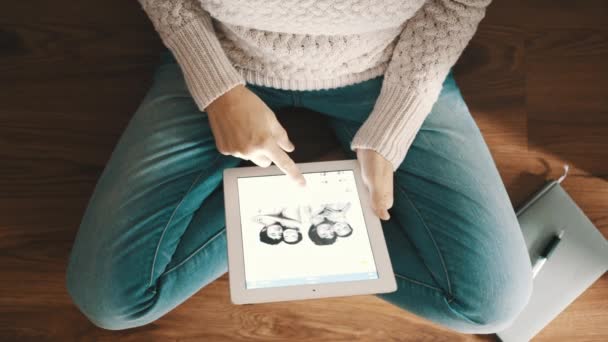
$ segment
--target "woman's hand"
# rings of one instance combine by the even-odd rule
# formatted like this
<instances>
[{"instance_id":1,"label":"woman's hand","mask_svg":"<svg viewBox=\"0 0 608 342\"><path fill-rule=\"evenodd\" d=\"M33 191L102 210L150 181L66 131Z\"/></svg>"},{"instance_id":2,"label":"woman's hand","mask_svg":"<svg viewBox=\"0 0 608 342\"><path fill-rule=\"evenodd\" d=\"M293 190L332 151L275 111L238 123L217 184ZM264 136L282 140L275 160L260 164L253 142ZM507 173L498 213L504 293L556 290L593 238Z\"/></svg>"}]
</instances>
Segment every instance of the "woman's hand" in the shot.
<instances>
[{"instance_id":1,"label":"woman's hand","mask_svg":"<svg viewBox=\"0 0 608 342\"><path fill-rule=\"evenodd\" d=\"M258 96L242 85L238 85L221 96L208 105L206 109L217 148L223 155L231 155L242 159L249 160L262 167L268 167L273 162L285 173L300 185L305 185L305 179L293 161L286 152L292 152L295 147L289 139L286 131L278 121L275 115Z\"/></svg>"},{"instance_id":2,"label":"woman's hand","mask_svg":"<svg viewBox=\"0 0 608 342\"><path fill-rule=\"evenodd\" d=\"M357 158L361 167L363 180L369 190L371 197L372 207L377 216L382 219L387 220L390 218L388 211L393 205L393 169L391 163L374 150L368 149L356 149Z\"/></svg>"}]
</instances>

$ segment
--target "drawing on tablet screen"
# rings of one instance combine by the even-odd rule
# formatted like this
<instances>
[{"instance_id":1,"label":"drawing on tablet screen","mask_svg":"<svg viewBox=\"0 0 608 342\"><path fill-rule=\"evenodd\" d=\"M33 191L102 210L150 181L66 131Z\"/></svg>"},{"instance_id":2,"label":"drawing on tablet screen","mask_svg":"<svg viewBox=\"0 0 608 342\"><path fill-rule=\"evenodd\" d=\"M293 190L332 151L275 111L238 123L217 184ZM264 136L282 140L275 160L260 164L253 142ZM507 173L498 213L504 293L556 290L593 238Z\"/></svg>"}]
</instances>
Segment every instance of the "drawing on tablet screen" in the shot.
<instances>
[{"instance_id":1,"label":"drawing on tablet screen","mask_svg":"<svg viewBox=\"0 0 608 342\"><path fill-rule=\"evenodd\" d=\"M263 225L259 235L260 242L270 245L276 245L282 242L292 245L299 243L303 239L302 231L306 232L309 239L317 246L325 246L334 244L338 239L346 238L352 235L353 229L346 219L346 214L351 206L351 202L335 202L333 203L327 203L315 206L305 205L290 206L261 209L257 209L257 214L252 217L252 220Z\"/></svg>"},{"instance_id":2,"label":"drawing on tablet screen","mask_svg":"<svg viewBox=\"0 0 608 342\"><path fill-rule=\"evenodd\" d=\"M284 175L277 175L258 177L243 177L238 179L239 208L246 282L248 288L254 288L316 283L377 278L377 272L363 210L359 196L354 172L351 170L303 173L308 187L302 188L295 185Z\"/></svg>"}]
</instances>

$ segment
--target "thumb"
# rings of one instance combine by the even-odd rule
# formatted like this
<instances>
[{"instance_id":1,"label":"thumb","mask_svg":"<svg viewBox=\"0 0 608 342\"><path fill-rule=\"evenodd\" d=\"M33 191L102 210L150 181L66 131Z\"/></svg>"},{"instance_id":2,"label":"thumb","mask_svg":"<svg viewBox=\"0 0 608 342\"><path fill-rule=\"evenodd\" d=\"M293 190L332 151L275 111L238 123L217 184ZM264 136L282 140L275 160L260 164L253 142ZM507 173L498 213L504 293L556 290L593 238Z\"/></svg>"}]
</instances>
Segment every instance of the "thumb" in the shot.
<instances>
[{"instance_id":1,"label":"thumb","mask_svg":"<svg viewBox=\"0 0 608 342\"><path fill-rule=\"evenodd\" d=\"M379 217L385 220L390 219L390 215L387 210L392 207L393 203L393 197L392 190L385 186L380 184L372 185L371 196L372 201L374 209Z\"/></svg>"},{"instance_id":2,"label":"thumb","mask_svg":"<svg viewBox=\"0 0 608 342\"><path fill-rule=\"evenodd\" d=\"M363 149L357 149L357 158L360 163L364 183L366 183L369 189L373 209L378 217L385 220L391 219L388 211L393 205L393 173L375 157L375 152Z\"/></svg>"},{"instance_id":3,"label":"thumb","mask_svg":"<svg viewBox=\"0 0 608 342\"><path fill-rule=\"evenodd\" d=\"M368 187L371 199L371 203L374 211L379 218L386 220L390 219L390 215L388 211L393 205L393 173L384 173L371 167L369 160L363 163L365 165L362 169L363 173L364 182Z\"/></svg>"},{"instance_id":4,"label":"thumb","mask_svg":"<svg viewBox=\"0 0 608 342\"><path fill-rule=\"evenodd\" d=\"M287 152L292 152L295 148L294 144L291 142L289 138L287 133L284 128L281 128L281 130L277 137L276 141L280 148L286 151Z\"/></svg>"}]
</instances>

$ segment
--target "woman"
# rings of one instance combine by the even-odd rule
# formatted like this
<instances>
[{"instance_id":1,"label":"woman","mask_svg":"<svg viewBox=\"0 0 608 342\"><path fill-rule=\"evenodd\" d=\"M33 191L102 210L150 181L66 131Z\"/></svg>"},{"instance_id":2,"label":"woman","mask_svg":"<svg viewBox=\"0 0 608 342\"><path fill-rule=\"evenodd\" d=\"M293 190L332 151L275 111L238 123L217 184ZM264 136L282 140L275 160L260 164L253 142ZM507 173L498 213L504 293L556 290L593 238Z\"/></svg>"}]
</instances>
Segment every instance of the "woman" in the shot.
<instances>
[{"instance_id":1,"label":"woman","mask_svg":"<svg viewBox=\"0 0 608 342\"><path fill-rule=\"evenodd\" d=\"M332 228L335 233L338 237L343 238L349 237L353 233L353 229L351 225L346 222L334 222L332 226Z\"/></svg>"},{"instance_id":2,"label":"woman","mask_svg":"<svg viewBox=\"0 0 608 342\"><path fill-rule=\"evenodd\" d=\"M299 185L306 182L287 153L295 148L273 112L280 107L303 106L326 115L345 152L358 160L375 213L380 216L399 290L379 296L404 309L461 333L492 333L507 327L527 303L532 287L530 262L514 210L483 137L471 116L450 71L484 15L489 0L342 0L331 1L139 0L170 52L164 55L151 88L120 139L92 195L75 241L67 271L67 288L76 305L97 325L109 329L124 329L144 325L159 318L227 270L225 226L221 180L223 168L236 167L245 158L264 168L274 163Z\"/></svg>"},{"instance_id":3,"label":"woman","mask_svg":"<svg viewBox=\"0 0 608 342\"><path fill-rule=\"evenodd\" d=\"M293 245L299 243L303 238L301 233L298 228L283 227L280 223L274 223L269 225L262 228L259 234L260 241L267 244L272 245L276 245L282 242Z\"/></svg>"},{"instance_id":4,"label":"woman","mask_svg":"<svg viewBox=\"0 0 608 342\"><path fill-rule=\"evenodd\" d=\"M269 225L275 223L280 223L283 227L298 228L298 229L302 226L302 222L303 206L293 206L289 207L272 208L265 210L259 209L257 214L251 218L253 222L260 223L265 225Z\"/></svg>"},{"instance_id":5,"label":"woman","mask_svg":"<svg viewBox=\"0 0 608 342\"><path fill-rule=\"evenodd\" d=\"M279 223L275 223L263 227L260 231L259 235L260 241L270 245L277 245L282 241L283 237L283 228Z\"/></svg>"},{"instance_id":6,"label":"woman","mask_svg":"<svg viewBox=\"0 0 608 342\"><path fill-rule=\"evenodd\" d=\"M274 208L266 210L262 213L262 209L257 211L261 213L252 217L252 221L265 225L260 232L260 241L273 245L280 243L282 241L288 244L298 244L302 239L302 235L300 231L303 226L302 218L303 218L303 206L292 206L290 207L284 207Z\"/></svg>"},{"instance_id":7,"label":"woman","mask_svg":"<svg viewBox=\"0 0 608 342\"><path fill-rule=\"evenodd\" d=\"M348 223L344 222L335 222L325 218L319 222L310 225L308 232L309 237L314 244L322 246L325 245L330 245L336 242L337 238L345 238L352 235L353 229Z\"/></svg>"},{"instance_id":8,"label":"woman","mask_svg":"<svg viewBox=\"0 0 608 342\"><path fill-rule=\"evenodd\" d=\"M308 235L312 242L317 245L321 246L334 244L338 237L336 233L333 229L333 222L325 219L317 224L311 225L308 231Z\"/></svg>"}]
</instances>

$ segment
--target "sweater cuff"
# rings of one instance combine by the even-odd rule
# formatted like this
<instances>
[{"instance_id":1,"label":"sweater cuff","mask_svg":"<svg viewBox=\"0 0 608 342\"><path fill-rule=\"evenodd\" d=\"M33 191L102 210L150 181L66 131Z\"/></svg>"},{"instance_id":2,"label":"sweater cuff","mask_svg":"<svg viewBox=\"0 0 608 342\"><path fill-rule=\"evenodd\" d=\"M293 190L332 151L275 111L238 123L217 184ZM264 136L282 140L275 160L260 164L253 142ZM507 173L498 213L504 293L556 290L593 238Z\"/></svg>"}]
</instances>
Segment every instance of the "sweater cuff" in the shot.
<instances>
[{"instance_id":1,"label":"sweater cuff","mask_svg":"<svg viewBox=\"0 0 608 342\"><path fill-rule=\"evenodd\" d=\"M217 98L239 84L245 85L245 80L230 62L216 37L212 27L205 27L204 21L193 20L164 39L165 43L172 51L183 73L190 92L200 110L204 111L207 106Z\"/></svg>"},{"instance_id":2,"label":"sweater cuff","mask_svg":"<svg viewBox=\"0 0 608 342\"><path fill-rule=\"evenodd\" d=\"M354 152L357 148L374 150L381 155L391 163L395 172L405 158L407 152L426 117L431 110L435 100L431 95L419 95L416 91L405 88L397 84L389 84L385 82L373 110L353 138L350 148Z\"/></svg>"}]
</instances>

